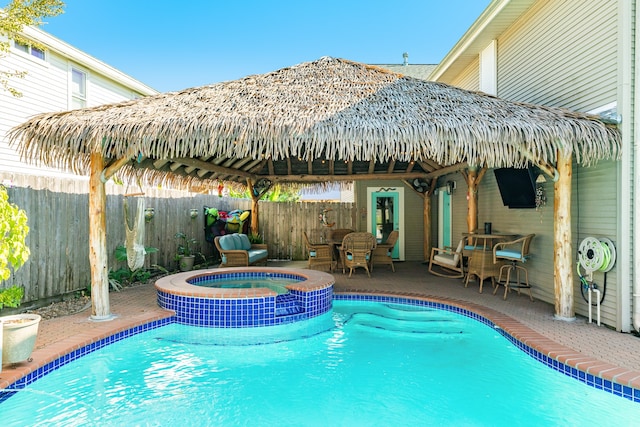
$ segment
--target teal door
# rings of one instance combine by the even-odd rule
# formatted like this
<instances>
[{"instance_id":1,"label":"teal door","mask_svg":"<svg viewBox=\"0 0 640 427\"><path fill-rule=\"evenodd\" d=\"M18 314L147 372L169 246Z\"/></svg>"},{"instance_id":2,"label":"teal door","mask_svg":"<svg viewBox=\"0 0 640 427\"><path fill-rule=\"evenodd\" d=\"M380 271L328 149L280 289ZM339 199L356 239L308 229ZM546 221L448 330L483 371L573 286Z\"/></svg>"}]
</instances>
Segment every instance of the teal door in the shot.
<instances>
[{"instance_id":1,"label":"teal door","mask_svg":"<svg viewBox=\"0 0 640 427\"><path fill-rule=\"evenodd\" d=\"M384 242L392 230L399 230L399 215L400 211L399 198L399 192L389 191L387 192L375 192L371 193L371 211L373 214L371 217L370 231L375 236L378 243ZM400 243L398 242L395 246L392 253L392 258L399 259L399 251Z\"/></svg>"},{"instance_id":2,"label":"teal door","mask_svg":"<svg viewBox=\"0 0 640 427\"><path fill-rule=\"evenodd\" d=\"M451 195L446 191L439 191L439 247L451 246Z\"/></svg>"}]
</instances>

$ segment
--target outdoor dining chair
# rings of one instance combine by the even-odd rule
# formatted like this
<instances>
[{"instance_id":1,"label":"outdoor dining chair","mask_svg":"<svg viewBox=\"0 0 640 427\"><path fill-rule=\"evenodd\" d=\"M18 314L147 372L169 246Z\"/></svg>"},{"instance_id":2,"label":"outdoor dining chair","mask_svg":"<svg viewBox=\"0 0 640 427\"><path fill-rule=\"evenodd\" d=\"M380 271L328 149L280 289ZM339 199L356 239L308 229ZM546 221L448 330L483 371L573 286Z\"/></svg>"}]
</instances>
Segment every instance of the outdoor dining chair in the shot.
<instances>
[{"instance_id":1,"label":"outdoor dining chair","mask_svg":"<svg viewBox=\"0 0 640 427\"><path fill-rule=\"evenodd\" d=\"M343 254L343 259L345 268L349 268L349 277L351 277L354 270L359 267L364 268L366 271L369 278L373 251L376 246L376 240L372 233L365 232L353 232L344 237L341 250Z\"/></svg>"},{"instance_id":2,"label":"outdoor dining chair","mask_svg":"<svg viewBox=\"0 0 640 427\"><path fill-rule=\"evenodd\" d=\"M393 230L389 235L384 243L378 244L374 250L373 255L372 270L375 265L390 265L393 272L395 272L392 255L393 250L395 246L399 236L398 230Z\"/></svg>"},{"instance_id":3,"label":"outdoor dining chair","mask_svg":"<svg viewBox=\"0 0 640 427\"><path fill-rule=\"evenodd\" d=\"M332 246L328 244L323 244L311 243L306 232L303 232L303 236L308 253L308 268L311 269L318 267L327 266L331 272L333 270Z\"/></svg>"}]
</instances>

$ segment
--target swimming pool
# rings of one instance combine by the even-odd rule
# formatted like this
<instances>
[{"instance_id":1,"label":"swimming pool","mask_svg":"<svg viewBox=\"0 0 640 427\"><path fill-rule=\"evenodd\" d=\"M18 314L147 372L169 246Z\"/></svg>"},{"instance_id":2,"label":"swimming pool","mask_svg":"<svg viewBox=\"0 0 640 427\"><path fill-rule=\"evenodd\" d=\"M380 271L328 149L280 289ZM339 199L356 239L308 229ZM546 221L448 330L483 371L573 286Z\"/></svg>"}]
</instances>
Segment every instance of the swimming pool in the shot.
<instances>
[{"instance_id":1,"label":"swimming pool","mask_svg":"<svg viewBox=\"0 0 640 427\"><path fill-rule=\"evenodd\" d=\"M197 328L174 323L145 332L133 338L119 341L48 374L0 404L4 425L46 424L51 425L173 425L432 425L436 423L450 425L626 425L640 416L640 405L562 375L527 356L506 339L503 332L483 320L470 318L468 313L456 312L419 301L391 298L379 302L339 299L331 312L306 321L271 327L232 329Z\"/></svg>"}]
</instances>

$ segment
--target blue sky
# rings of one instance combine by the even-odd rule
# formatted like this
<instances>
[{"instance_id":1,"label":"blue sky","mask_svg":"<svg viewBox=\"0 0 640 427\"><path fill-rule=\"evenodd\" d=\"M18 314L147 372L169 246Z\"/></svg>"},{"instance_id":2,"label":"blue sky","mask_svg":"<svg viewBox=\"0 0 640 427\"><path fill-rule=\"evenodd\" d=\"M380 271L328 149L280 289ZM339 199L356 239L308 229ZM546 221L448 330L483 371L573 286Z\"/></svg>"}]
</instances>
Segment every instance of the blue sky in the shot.
<instances>
[{"instance_id":1,"label":"blue sky","mask_svg":"<svg viewBox=\"0 0 640 427\"><path fill-rule=\"evenodd\" d=\"M489 4L490 0L429 0L389 1L369 0L279 1L187 0L182 2L158 0L66 0L65 14L48 19L42 29L83 51L162 92L177 90L263 73L326 56L331 56L372 64L402 63L402 52L408 52L410 64L434 64L440 61Z\"/></svg>"}]
</instances>

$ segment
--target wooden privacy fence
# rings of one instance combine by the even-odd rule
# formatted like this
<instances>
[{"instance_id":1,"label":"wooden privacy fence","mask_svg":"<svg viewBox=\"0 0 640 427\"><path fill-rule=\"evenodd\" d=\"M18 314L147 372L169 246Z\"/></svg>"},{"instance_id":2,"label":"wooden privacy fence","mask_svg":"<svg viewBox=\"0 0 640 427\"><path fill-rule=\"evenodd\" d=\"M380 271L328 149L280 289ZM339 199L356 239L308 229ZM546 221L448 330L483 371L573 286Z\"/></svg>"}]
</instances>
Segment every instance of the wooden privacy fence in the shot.
<instances>
[{"instance_id":1,"label":"wooden privacy fence","mask_svg":"<svg viewBox=\"0 0 640 427\"><path fill-rule=\"evenodd\" d=\"M88 182L79 180L52 179L47 177L27 177L28 183L16 182L14 177L13 187L8 188L9 200L26 211L30 229L27 240L31 253L30 259L1 286L17 284L25 287L25 302L51 298L86 289L90 286L89 243ZM146 255L145 266L159 265L171 271L177 269L175 233L182 232L198 241L198 249L212 265L216 256L213 243L206 242L204 232L204 206L214 207L222 211L251 210L251 200L235 199L210 195L185 193L151 188L144 190L144 196L127 197L131 225L140 201L156 212L152 220L145 223L145 246L157 248L159 252ZM323 209L327 209L328 220L335 223L333 228L355 228L354 203L270 202L259 202L260 233L269 247L269 259L307 259L302 232L306 231L312 240L320 241L326 237L328 229L320 220ZM107 246L110 270L125 268L127 263L115 261L114 250L125 242L124 189L116 185L107 187ZM192 217L192 209L198 216Z\"/></svg>"}]
</instances>

